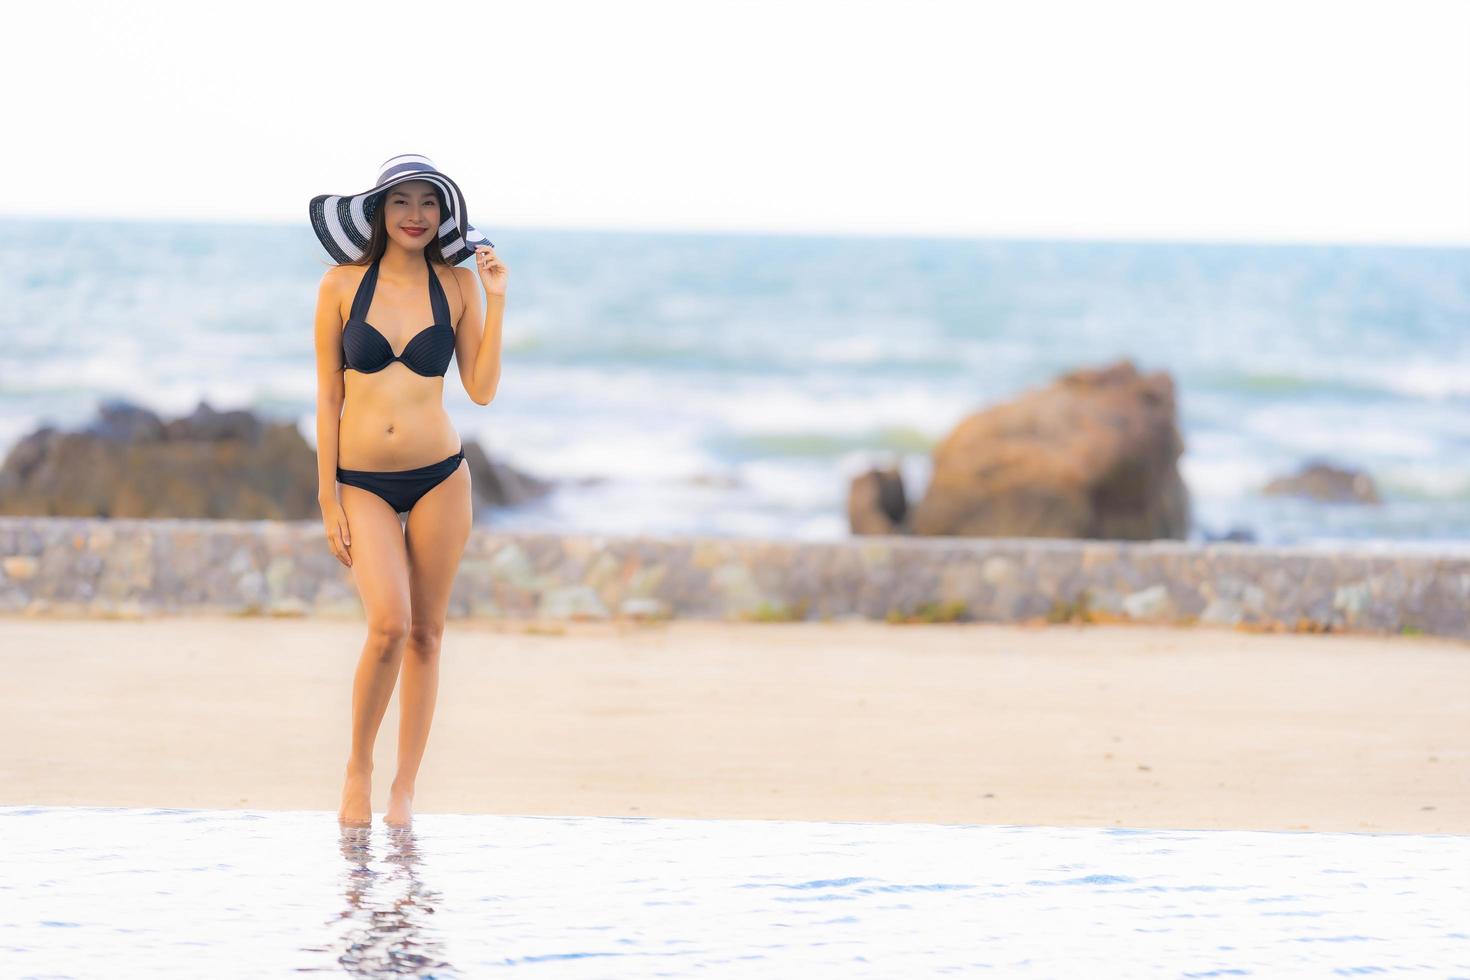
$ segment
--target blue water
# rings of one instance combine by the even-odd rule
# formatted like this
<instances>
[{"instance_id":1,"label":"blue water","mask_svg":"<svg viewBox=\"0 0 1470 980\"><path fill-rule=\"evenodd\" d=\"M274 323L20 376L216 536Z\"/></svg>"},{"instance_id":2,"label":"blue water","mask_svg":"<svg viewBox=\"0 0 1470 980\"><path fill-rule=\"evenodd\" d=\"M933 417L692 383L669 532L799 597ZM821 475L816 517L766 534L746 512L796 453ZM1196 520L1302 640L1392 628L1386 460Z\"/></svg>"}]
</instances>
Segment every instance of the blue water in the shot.
<instances>
[{"instance_id":1,"label":"blue water","mask_svg":"<svg viewBox=\"0 0 1470 980\"><path fill-rule=\"evenodd\" d=\"M0 958L5 977L262 977L301 973L465 977L508 974L543 977L911 977L945 975L1092 977L1352 976L1382 974L1470 977L1470 837L586 817L418 815L412 831L340 829L329 813L13 806L0 808Z\"/></svg>"},{"instance_id":2,"label":"blue water","mask_svg":"<svg viewBox=\"0 0 1470 980\"><path fill-rule=\"evenodd\" d=\"M1175 377L1186 452L1180 464L1194 502L1195 538L1243 525L1265 542L1470 548L1470 249L1152 244L501 230L494 237L512 272L502 384L492 406L474 406L450 370L447 403L458 430L514 464L568 483L540 505L484 516L483 522L524 529L681 533L820 539L844 538L847 479L873 463L900 462L916 495L928 481L928 450L964 415L1076 367L1126 357ZM303 221L300 226L116 223L0 220L0 450L43 419L69 426L92 416L99 395L125 395L165 413L188 412L203 397L219 408L250 407L297 422L309 443L315 441L312 315L324 255ZM1261 497L1264 482L1318 457L1370 472L1388 501L1384 507L1333 506Z\"/></svg>"}]
</instances>

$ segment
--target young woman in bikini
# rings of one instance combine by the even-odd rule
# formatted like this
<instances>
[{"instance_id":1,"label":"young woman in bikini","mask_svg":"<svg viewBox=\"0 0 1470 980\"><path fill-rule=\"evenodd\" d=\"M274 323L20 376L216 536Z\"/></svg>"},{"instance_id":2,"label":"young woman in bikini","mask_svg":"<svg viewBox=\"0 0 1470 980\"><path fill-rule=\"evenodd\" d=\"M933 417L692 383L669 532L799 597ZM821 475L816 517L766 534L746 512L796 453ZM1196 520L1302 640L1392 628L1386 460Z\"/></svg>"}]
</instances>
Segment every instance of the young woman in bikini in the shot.
<instances>
[{"instance_id":1,"label":"young woman in bikini","mask_svg":"<svg viewBox=\"0 0 1470 980\"><path fill-rule=\"evenodd\" d=\"M471 479L459 439L442 404L445 375L452 356L465 390L476 405L489 405L498 389L507 270L488 241L469 225L459 187L421 155L403 155L386 161L373 188L359 195L314 197L310 215L319 239L338 262L321 279L315 319L319 496L328 544L336 558L350 568L366 612L367 634L353 682L351 740L338 820L345 825L370 825L373 746L395 684L401 679L397 766L384 822L399 828L410 823L415 785L436 702L441 639L455 575L472 523ZM475 273L456 264L472 255L487 299L482 313Z\"/></svg>"}]
</instances>

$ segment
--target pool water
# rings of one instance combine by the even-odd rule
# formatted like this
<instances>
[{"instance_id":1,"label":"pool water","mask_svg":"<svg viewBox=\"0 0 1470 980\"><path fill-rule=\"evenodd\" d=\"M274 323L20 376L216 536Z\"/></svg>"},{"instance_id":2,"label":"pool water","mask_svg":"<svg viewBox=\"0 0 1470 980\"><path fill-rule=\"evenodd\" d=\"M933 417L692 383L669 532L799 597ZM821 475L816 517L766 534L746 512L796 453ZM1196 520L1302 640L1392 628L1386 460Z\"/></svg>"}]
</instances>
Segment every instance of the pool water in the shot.
<instances>
[{"instance_id":1,"label":"pool water","mask_svg":"<svg viewBox=\"0 0 1470 980\"><path fill-rule=\"evenodd\" d=\"M1470 836L628 818L419 814L412 831L340 829L332 813L0 806L0 973L7 977L257 977L315 973L370 977L904 977L958 975L1061 977L1148 976L1191 977L1412 974L1470 977Z\"/></svg>"}]
</instances>

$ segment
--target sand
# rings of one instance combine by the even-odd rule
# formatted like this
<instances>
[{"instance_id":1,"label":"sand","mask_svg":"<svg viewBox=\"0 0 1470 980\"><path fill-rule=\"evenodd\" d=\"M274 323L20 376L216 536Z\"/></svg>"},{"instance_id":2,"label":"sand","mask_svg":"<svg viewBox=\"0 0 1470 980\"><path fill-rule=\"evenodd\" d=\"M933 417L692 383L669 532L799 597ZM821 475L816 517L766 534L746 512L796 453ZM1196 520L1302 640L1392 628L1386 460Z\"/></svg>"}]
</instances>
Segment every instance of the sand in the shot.
<instances>
[{"instance_id":1,"label":"sand","mask_svg":"<svg viewBox=\"0 0 1470 980\"><path fill-rule=\"evenodd\" d=\"M416 812L593 815L1470 834L1470 644L1434 638L1251 633L1209 628L676 622L655 624L451 621L446 631L439 703L416 798ZM0 618L0 804L336 810L346 756L351 679L363 636L361 621L186 616L138 621ZM381 822L396 744L396 702L378 735L374 817Z\"/></svg>"}]
</instances>

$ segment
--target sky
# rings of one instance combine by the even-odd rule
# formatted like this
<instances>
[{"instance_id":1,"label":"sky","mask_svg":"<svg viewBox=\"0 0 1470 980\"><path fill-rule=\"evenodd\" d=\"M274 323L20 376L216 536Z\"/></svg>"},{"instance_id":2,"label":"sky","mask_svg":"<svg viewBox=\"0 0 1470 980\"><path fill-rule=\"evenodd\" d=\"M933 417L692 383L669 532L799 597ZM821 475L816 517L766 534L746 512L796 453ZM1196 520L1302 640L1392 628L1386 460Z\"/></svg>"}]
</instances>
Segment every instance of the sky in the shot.
<instances>
[{"instance_id":1,"label":"sky","mask_svg":"<svg viewBox=\"0 0 1470 980\"><path fill-rule=\"evenodd\" d=\"M304 222L310 197L368 190L383 159L404 152L427 154L464 189L471 221L494 239L497 227L648 229L1156 240L1341 242L1470 245L1470 0L1151 2L821 2L817 0L576 3L553 1L437 5L362 2L128 3L51 0L7 8L7 46L0 68L11 149L0 168L0 216Z\"/></svg>"}]
</instances>

